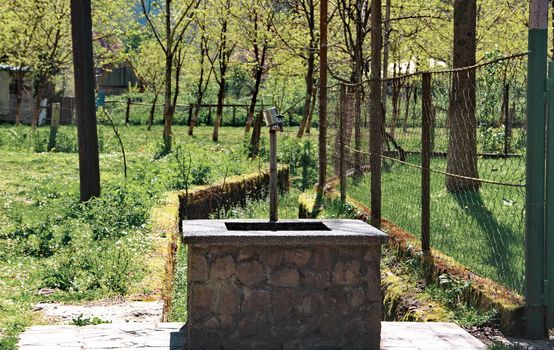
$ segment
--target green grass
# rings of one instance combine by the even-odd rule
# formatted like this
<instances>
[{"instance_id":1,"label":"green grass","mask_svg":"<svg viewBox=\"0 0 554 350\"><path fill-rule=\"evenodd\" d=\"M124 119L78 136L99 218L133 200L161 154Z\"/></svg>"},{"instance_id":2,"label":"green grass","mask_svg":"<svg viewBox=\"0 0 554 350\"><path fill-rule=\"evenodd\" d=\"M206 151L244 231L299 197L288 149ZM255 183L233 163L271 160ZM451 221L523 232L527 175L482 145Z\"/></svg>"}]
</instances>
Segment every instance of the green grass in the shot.
<instances>
[{"instance_id":1,"label":"green grass","mask_svg":"<svg viewBox=\"0 0 554 350\"><path fill-rule=\"evenodd\" d=\"M191 168L188 186L219 181L234 175L255 172L267 169L267 134L262 133L261 158L251 160L246 157L243 128L222 128L219 143L211 142L212 127L197 127L193 138L187 135L187 127L174 126L175 150L179 150L179 162L175 152L163 158L155 160L154 156L161 147L162 126L154 126L150 132L144 126L118 126L127 152L128 178L123 178L122 159L118 143L109 127L99 125L102 196L84 207L78 203L79 177L75 126L61 126L59 137L59 147L53 152L45 152L49 130L46 126L33 133L25 126L0 125L0 349L14 349L19 332L29 325L42 322L38 313L32 312L33 305L39 301L51 300L75 302L127 294L147 294L152 291L142 289L140 282L145 273L142 261L151 248L149 230L148 213L164 192L185 187L187 169L180 169L178 163ZM297 173L303 166L295 151L304 149L303 143L298 143L292 130L279 136L279 142L285 145L279 155L281 163L290 163ZM45 287L57 290L52 296L40 296L38 291Z\"/></svg>"},{"instance_id":2,"label":"green grass","mask_svg":"<svg viewBox=\"0 0 554 350\"><path fill-rule=\"evenodd\" d=\"M431 177L431 238L432 246L444 252L480 275L490 278L518 292L522 292L524 268L524 227L523 212L525 204L525 188L501 186L483 183L479 192L450 193L445 190L445 176L433 173ZM421 175L420 170L396 163L386 162L382 180L382 204L383 216L394 223L417 236L421 235ZM525 170L523 158L504 159L479 159L479 174L481 178L510 183L523 183ZM370 174L360 179L351 181L348 190L349 195L363 203L370 203ZM432 169L445 170L447 160L435 157L432 162ZM421 163L418 157L411 157L408 161L415 164Z\"/></svg>"}]
</instances>

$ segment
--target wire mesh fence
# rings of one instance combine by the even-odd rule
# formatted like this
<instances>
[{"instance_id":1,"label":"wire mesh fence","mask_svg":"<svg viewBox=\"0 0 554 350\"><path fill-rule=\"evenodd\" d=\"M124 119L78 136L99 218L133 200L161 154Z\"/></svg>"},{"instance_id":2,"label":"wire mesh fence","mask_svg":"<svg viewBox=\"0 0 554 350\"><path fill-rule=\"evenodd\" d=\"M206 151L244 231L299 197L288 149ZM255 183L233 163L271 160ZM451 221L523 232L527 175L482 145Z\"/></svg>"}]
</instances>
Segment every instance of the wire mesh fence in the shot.
<instances>
[{"instance_id":1,"label":"wire mesh fence","mask_svg":"<svg viewBox=\"0 0 554 350\"><path fill-rule=\"evenodd\" d=\"M430 234L431 246L449 255L478 274L489 278L519 293L524 293L524 239L526 114L526 55L516 55L472 67L454 70L408 74L383 80L383 109L384 115L382 155L382 215L398 226L420 237ZM348 195L364 203L370 203L369 140L369 85L338 84L329 89L328 172L340 178L341 162L347 176L341 181Z\"/></svg>"},{"instance_id":2,"label":"wire mesh fence","mask_svg":"<svg viewBox=\"0 0 554 350\"><path fill-rule=\"evenodd\" d=\"M130 99L119 99L115 100L107 101L103 107L109 114L115 116L117 123L125 123L133 125L146 125L150 124L157 125L163 124L163 115L164 107L163 102L159 98L155 103L151 101L142 101ZM173 124L180 125L190 125L192 120L196 120L194 125L202 125L213 126L216 120L217 105L213 104L203 104L198 106L195 104L176 104L173 120ZM222 110L222 114L220 126L244 126L246 122L248 114L249 105L233 104L224 104Z\"/></svg>"}]
</instances>

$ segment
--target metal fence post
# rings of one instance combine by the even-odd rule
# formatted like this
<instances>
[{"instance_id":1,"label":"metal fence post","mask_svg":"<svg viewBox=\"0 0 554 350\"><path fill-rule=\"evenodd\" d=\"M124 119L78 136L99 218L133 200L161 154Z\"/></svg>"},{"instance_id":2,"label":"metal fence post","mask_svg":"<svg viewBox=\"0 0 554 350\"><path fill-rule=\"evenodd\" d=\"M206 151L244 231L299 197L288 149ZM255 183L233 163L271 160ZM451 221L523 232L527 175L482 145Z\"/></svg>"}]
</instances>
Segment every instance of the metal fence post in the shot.
<instances>
[{"instance_id":1,"label":"metal fence post","mask_svg":"<svg viewBox=\"0 0 554 350\"><path fill-rule=\"evenodd\" d=\"M554 281L554 183L551 179L554 175L554 61L550 61L547 87L548 93L547 99L548 103L547 128L547 144L546 167L546 219L545 240L546 276L544 281L546 312L546 319L547 327L554 327L554 308L550 305L554 298L554 288L550 288L549 281Z\"/></svg>"},{"instance_id":2,"label":"metal fence post","mask_svg":"<svg viewBox=\"0 0 554 350\"><path fill-rule=\"evenodd\" d=\"M346 200L346 179L345 148L345 117L346 89L345 85L340 84L340 88L339 109L339 145L340 149L339 158L339 169L340 189L341 203L345 204Z\"/></svg>"},{"instance_id":3,"label":"metal fence post","mask_svg":"<svg viewBox=\"0 0 554 350\"><path fill-rule=\"evenodd\" d=\"M432 106L431 83L431 73L425 73L422 77L422 155L421 164L422 168L421 189L421 239L422 251L426 253L430 252L430 169L431 147Z\"/></svg>"},{"instance_id":4,"label":"metal fence post","mask_svg":"<svg viewBox=\"0 0 554 350\"><path fill-rule=\"evenodd\" d=\"M126 106L125 119L125 125L128 125L130 122L130 112L131 104L132 102L130 98L127 98Z\"/></svg>"},{"instance_id":5,"label":"metal fence post","mask_svg":"<svg viewBox=\"0 0 554 350\"><path fill-rule=\"evenodd\" d=\"M531 0L530 5L529 35L528 40L529 49L528 68L527 111L528 133L527 137L526 178L527 187L526 196L525 292L526 302L526 336L531 339L540 339L548 336L545 321L544 280L545 274L545 166L545 96L547 53L548 0Z\"/></svg>"},{"instance_id":6,"label":"metal fence post","mask_svg":"<svg viewBox=\"0 0 554 350\"><path fill-rule=\"evenodd\" d=\"M52 103L51 122L50 129L50 133L48 145L47 150L50 151L55 148L56 148L56 142L57 134L60 122L61 110L60 103Z\"/></svg>"},{"instance_id":7,"label":"metal fence post","mask_svg":"<svg viewBox=\"0 0 554 350\"><path fill-rule=\"evenodd\" d=\"M383 117L381 91L382 84L381 73L382 30L382 21L381 0L372 0L371 5L371 71L370 94L370 156L371 178L371 224L377 228L381 228L381 211L382 207L381 198L382 193L381 182L381 169L382 135L384 126Z\"/></svg>"},{"instance_id":8,"label":"metal fence post","mask_svg":"<svg viewBox=\"0 0 554 350\"><path fill-rule=\"evenodd\" d=\"M510 153L511 143L512 132L511 127L510 113L509 100L510 90L510 86L507 82L504 87L503 105L503 109L504 115L503 114L504 122L504 152L506 155Z\"/></svg>"}]
</instances>

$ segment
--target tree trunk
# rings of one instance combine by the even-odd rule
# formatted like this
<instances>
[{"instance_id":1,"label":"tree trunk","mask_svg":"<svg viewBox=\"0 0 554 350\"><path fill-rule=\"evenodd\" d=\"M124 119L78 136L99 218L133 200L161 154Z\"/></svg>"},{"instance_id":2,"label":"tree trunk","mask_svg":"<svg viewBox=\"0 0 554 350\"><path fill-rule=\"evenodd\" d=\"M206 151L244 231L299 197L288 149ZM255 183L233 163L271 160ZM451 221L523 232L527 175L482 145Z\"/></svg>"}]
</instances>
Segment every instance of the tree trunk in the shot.
<instances>
[{"instance_id":1,"label":"tree trunk","mask_svg":"<svg viewBox=\"0 0 554 350\"><path fill-rule=\"evenodd\" d=\"M319 163L318 180L316 203L318 206L322 204L324 188L327 180L327 78L328 62L327 58L328 50L327 46L328 28L328 0L320 0L320 49L319 96L319 140L318 159Z\"/></svg>"},{"instance_id":2,"label":"tree trunk","mask_svg":"<svg viewBox=\"0 0 554 350\"><path fill-rule=\"evenodd\" d=\"M193 131L198 121L199 115L204 93L203 84L204 86L204 64L206 53L204 46L204 35L201 39L201 46L200 67L200 71L199 78L197 86L197 97L196 106L193 118L189 124L188 133L189 136L193 136Z\"/></svg>"},{"instance_id":3,"label":"tree trunk","mask_svg":"<svg viewBox=\"0 0 554 350\"><path fill-rule=\"evenodd\" d=\"M315 43L311 42L307 63L307 70L305 79L306 83L306 93L304 109L304 115L299 128L297 135L298 138L302 138L306 128L307 123L310 118L310 113L312 96L314 87L313 76L315 68L315 55L312 49Z\"/></svg>"},{"instance_id":4,"label":"tree trunk","mask_svg":"<svg viewBox=\"0 0 554 350\"><path fill-rule=\"evenodd\" d=\"M194 109L193 117L192 117L188 130L188 134L189 136L193 136L193 132L194 128L196 125L199 118L200 111L201 107L201 97L199 97L195 106Z\"/></svg>"},{"instance_id":5,"label":"tree trunk","mask_svg":"<svg viewBox=\"0 0 554 350\"><path fill-rule=\"evenodd\" d=\"M39 80L36 85L36 88L34 102L34 109L31 121L31 126L33 131L36 130L37 126L38 126L39 118L41 110L41 100L43 93L43 84L42 82L43 78L38 78Z\"/></svg>"},{"instance_id":6,"label":"tree trunk","mask_svg":"<svg viewBox=\"0 0 554 350\"><path fill-rule=\"evenodd\" d=\"M354 176L358 177L362 175L361 166L361 106L362 90L363 60L363 25L362 20L363 4L363 0L356 0L356 18L357 16L356 25L356 43L354 49L354 65L355 65L353 82L356 84L354 88L354 124L355 134L354 141L355 145L354 160Z\"/></svg>"},{"instance_id":7,"label":"tree trunk","mask_svg":"<svg viewBox=\"0 0 554 350\"><path fill-rule=\"evenodd\" d=\"M171 152L172 142L172 125L174 108L172 105L172 71L174 59L173 42L173 35L171 27L171 1L165 1L165 48L165 80L164 103L164 120L163 141L164 143L163 154L167 154Z\"/></svg>"},{"instance_id":8,"label":"tree trunk","mask_svg":"<svg viewBox=\"0 0 554 350\"><path fill-rule=\"evenodd\" d=\"M165 76L164 106L164 125L163 136L164 146L163 153L168 153L171 151L172 137L172 120L173 118L171 101L172 93L171 87L172 75L172 68L173 58L171 55L167 55L166 59Z\"/></svg>"},{"instance_id":9,"label":"tree trunk","mask_svg":"<svg viewBox=\"0 0 554 350\"><path fill-rule=\"evenodd\" d=\"M225 95L225 77L223 76L220 78L219 87L217 104L216 113L216 117L212 136L212 140L216 142L218 141L219 129L220 126L222 122L223 108L224 101Z\"/></svg>"},{"instance_id":10,"label":"tree trunk","mask_svg":"<svg viewBox=\"0 0 554 350\"><path fill-rule=\"evenodd\" d=\"M254 157L258 155L259 153L259 148L261 132L261 127L263 119L263 114L264 113L260 112L254 123L254 125L252 135L250 142L249 153L249 157Z\"/></svg>"},{"instance_id":11,"label":"tree trunk","mask_svg":"<svg viewBox=\"0 0 554 350\"><path fill-rule=\"evenodd\" d=\"M449 114L450 123L449 144L447 162L447 173L478 179L476 133L477 127L475 112L476 93L475 88L475 70L471 69L453 73L453 78ZM476 65L476 0L454 0L454 58L453 67L458 68ZM446 187L449 192L477 191L480 185L479 181L457 177L449 176L446 179Z\"/></svg>"},{"instance_id":12,"label":"tree trunk","mask_svg":"<svg viewBox=\"0 0 554 350\"><path fill-rule=\"evenodd\" d=\"M316 98L318 90L317 82L315 80L314 82L314 87L312 93L311 104L310 111L306 125L306 129L305 134L310 134L312 122L313 115L315 110L315 105L317 98Z\"/></svg>"},{"instance_id":13,"label":"tree trunk","mask_svg":"<svg viewBox=\"0 0 554 350\"><path fill-rule=\"evenodd\" d=\"M78 121L77 125L79 157L80 189L80 202L85 202L92 198L100 196L100 175L96 115L94 95L95 86L92 37L91 0L71 0L71 20L75 89L76 108Z\"/></svg>"},{"instance_id":14,"label":"tree trunk","mask_svg":"<svg viewBox=\"0 0 554 350\"><path fill-rule=\"evenodd\" d=\"M153 126L154 117L156 106L159 94L157 91L154 96L154 100L153 100L151 108L149 113L148 124L148 130L151 130L152 124Z\"/></svg>"},{"instance_id":15,"label":"tree trunk","mask_svg":"<svg viewBox=\"0 0 554 350\"><path fill-rule=\"evenodd\" d=\"M254 118L255 109L260 86L263 72L263 62L262 65L259 65L256 71L255 78L255 83L248 112L248 117L246 122L245 133L249 133L250 131L251 125ZM265 52L265 47L264 50Z\"/></svg>"},{"instance_id":16,"label":"tree trunk","mask_svg":"<svg viewBox=\"0 0 554 350\"><path fill-rule=\"evenodd\" d=\"M21 71L20 71L17 76L16 85L16 99L15 120L15 126L19 126L21 122L21 107L22 103L23 81L23 76Z\"/></svg>"}]
</instances>

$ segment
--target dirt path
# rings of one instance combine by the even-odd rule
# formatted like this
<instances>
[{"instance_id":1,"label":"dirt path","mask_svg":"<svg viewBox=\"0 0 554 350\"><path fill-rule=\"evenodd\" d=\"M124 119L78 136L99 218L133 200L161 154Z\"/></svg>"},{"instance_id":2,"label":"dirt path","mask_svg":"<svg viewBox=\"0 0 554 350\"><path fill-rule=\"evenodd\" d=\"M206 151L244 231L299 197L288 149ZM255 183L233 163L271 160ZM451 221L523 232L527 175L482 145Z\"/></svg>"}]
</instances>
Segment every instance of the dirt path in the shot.
<instances>
[{"instance_id":1,"label":"dirt path","mask_svg":"<svg viewBox=\"0 0 554 350\"><path fill-rule=\"evenodd\" d=\"M147 302L139 301L129 301L120 299L90 302L85 304L73 305L58 303L40 303L35 306L35 311L40 311L47 324L73 324L76 319L92 319L96 317L103 321L113 323L161 321L163 306L163 301L159 300Z\"/></svg>"}]
</instances>

